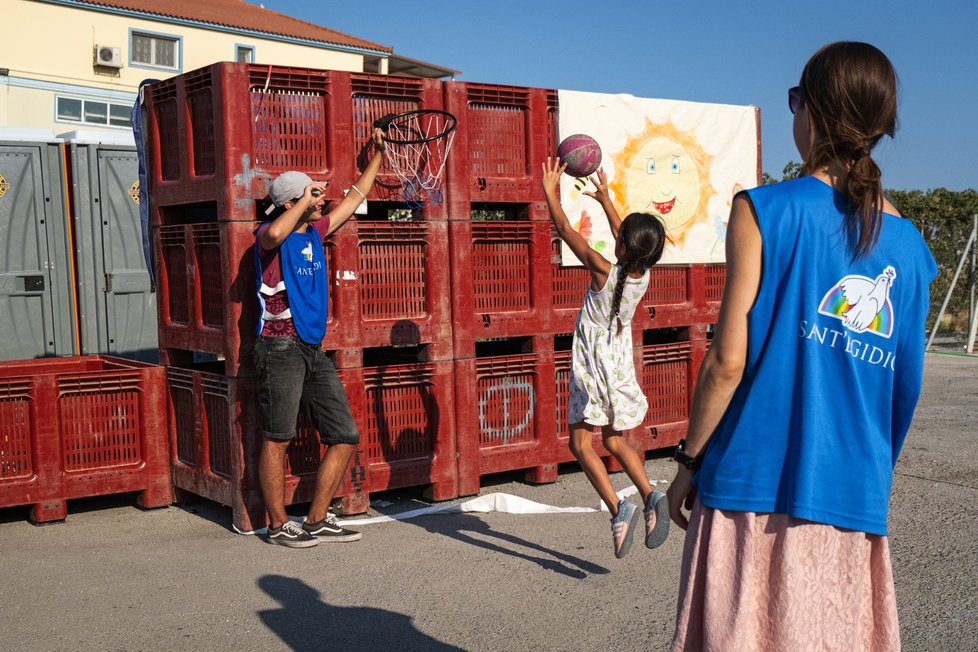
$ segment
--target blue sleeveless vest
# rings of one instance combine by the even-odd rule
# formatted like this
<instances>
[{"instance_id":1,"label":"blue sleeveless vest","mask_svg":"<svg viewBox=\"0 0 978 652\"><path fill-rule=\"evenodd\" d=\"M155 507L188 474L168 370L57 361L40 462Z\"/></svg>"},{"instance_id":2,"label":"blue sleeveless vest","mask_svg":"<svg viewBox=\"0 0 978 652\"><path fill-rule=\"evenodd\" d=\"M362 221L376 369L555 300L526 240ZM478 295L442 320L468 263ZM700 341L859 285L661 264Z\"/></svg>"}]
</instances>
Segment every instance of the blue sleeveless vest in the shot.
<instances>
[{"instance_id":1,"label":"blue sleeveless vest","mask_svg":"<svg viewBox=\"0 0 978 652\"><path fill-rule=\"evenodd\" d=\"M930 284L937 267L921 236L909 220L885 214L877 246L865 257L853 260L847 248L844 226L845 198L813 176L747 191L756 213L763 244L763 269L757 299L749 314L748 356L743 378L706 449L703 464L695 479L702 504L716 509L783 513L807 520L875 534L887 534L886 517L894 465L911 422L921 387Z\"/></svg>"},{"instance_id":2,"label":"blue sleeveless vest","mask_svg":"<svg viewBox=\"0 0 978 652\"><path fill-rule=\"evenodd\" d=\"M316 230L310 227L304 232L293 232L280 244L279 251L282 278L287 293L291 317L299 337L308 344L320 344L325 335L328 312L328 295L329 285L324 248ZM255 254L257 283L256 288L259 295L259 305L263 305L261 294L262 280L258 236L260 229L256 232ZM264 323L259 319L259 334Z\"/></svg>"}]
</instances>

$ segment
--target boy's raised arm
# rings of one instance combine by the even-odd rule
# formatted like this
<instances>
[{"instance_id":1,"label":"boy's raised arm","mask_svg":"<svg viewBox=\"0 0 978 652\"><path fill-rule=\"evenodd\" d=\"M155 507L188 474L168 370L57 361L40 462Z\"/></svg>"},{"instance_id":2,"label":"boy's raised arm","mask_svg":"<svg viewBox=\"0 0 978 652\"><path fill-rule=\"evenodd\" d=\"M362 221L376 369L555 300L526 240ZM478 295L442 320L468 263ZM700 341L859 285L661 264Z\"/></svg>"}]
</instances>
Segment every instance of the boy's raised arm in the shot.
<instances>
[{"instance_id":1,"label":"boy's raised arm","mask_svg":"<svg viewBox=\"0 0 978 652\"><path fill-rule=\"evenodd\" d=\"M383 132L378 128L374 128L371 139L374 150L368 163L358 179L353 184L346 195L329 213L330 224L326 234L329 235L338 229L350 218L365 199L366 194L370 192L384 158L384 152L386 145L383 138Z\"/></svg>"}]
</instances>

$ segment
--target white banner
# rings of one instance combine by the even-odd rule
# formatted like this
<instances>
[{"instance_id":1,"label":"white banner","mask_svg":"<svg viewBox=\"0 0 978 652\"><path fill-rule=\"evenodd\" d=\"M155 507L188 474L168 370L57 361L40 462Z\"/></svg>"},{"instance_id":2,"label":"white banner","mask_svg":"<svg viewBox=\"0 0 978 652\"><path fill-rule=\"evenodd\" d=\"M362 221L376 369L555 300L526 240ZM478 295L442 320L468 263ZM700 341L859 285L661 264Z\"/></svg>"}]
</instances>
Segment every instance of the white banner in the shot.
<instances>
[{"instance_id":1,"label":"white banner","mask_svg":"<svg viewBox=\"0 0 978 652\"><path fill-rule=\"evenodd\" d=\"M757 186L758 138L754 107L638 98L628 95L615 95L559 90L559 140L576 133L588 134L598 142L603 152L602 166L608 178L610 194L622 218L632 212L650 212L664 219L672 245L667 245L661 263L722 262L731 201L736 192ZM587 238L592 247L614 262L614 244L606 218L597 202L581 193L591 185L564 175L561 182L562 205L575 229ZM565 245L562 256L563 265L581 265Z\"/></svg>"}]
</instances>

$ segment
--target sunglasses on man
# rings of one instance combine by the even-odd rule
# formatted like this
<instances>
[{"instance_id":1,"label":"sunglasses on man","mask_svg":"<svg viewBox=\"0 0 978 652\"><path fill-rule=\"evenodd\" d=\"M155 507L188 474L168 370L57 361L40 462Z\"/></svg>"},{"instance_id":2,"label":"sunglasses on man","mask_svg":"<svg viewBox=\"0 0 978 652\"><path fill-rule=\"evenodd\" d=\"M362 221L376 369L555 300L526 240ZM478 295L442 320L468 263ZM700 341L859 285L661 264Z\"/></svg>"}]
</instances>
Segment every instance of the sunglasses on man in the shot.
<instances>
[{"instance_id":1,"label":"sunglasses on man","mask_svg":"<svg viewBox=\"0 0 978 652\"><path fill-rule=\"evenodd\" d=\"M791 113L794 114L798 111L804 102L804 98L801 90L799 86L795 86L788 89L788 106Z\"/></svg>"}]
</instances>

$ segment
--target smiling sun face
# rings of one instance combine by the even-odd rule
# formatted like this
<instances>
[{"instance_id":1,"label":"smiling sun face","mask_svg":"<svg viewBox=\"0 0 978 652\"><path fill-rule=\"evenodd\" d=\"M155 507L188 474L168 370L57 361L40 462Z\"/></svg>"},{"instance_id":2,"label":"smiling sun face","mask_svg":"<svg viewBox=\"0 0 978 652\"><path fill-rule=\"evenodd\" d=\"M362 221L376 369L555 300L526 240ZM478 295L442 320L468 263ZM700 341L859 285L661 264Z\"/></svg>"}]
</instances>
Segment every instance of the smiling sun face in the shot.
<instances>
[{"instance_id":1,"label":"smiling sun face","mask_svg":"<svg viewBox=\"0 0 978 652\"><path fill-rule=\"evenodd\" d=\"M713 191L709 176L709 172L713 157L702 148L693 133L678 130L672 123L656 124L646 119L645 131L629 137L623 149L614 156L615 174L609 186L618 202L624 204L623 214L639 211L654 213L663 219L670 236L676 244L682 244L691 227L698 222L707 221L706 212L707 202Z\"/></svg>"}]
</instances>

